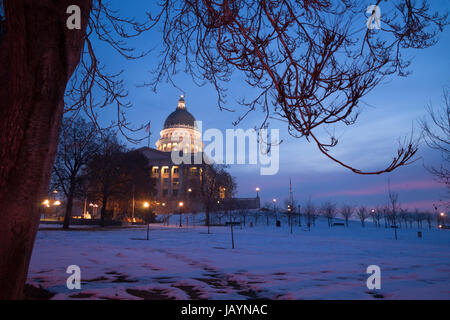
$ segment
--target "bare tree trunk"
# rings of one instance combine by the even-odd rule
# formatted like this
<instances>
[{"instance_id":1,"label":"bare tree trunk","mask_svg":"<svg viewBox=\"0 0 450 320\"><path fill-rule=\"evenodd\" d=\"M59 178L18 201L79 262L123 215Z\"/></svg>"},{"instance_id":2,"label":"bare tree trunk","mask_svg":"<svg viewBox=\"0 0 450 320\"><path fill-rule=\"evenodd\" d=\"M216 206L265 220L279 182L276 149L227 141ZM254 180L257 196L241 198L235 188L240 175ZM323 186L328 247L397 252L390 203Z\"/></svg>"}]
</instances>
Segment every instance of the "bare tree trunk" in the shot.
<instances>
[{"instance_id":1,"label":"bare tree trunk","mask_svg":"<svg viewBox=\"0 0 450 320\"><path fill-rule=\"evenodd\" d=\"M210 213L209 206L206 206L205 220L206 220L205 222L207 226L208 230L208 234L210 234Z\"/></svg>"},{"instance_id":2,"label":"bare tree trunk","mask_svg":"<svg viewBox=\"0 0 450 320\"><path fill-rule=\"evenodd\" d=\"M107 197L103 197L101 210L101 214L100 225L101 227L105 227L105 221L106 209L107 201Z\"/></svg>"},{"instance_id":3,"label":"bare tree trunk","mask_svg":"<svg viewBox=\"0 0 450 320\"><path fill-rule=\"evenodd\" d=\"M232 242L232 249L234 249L235 248L234 241L233 223L231 212L230 212L229 216L230 222L231 238Z\"/></svg>"},{"instance_id":4,"label":"bare tree trunk","mask_svg":"<svg viewBox=\"0 0 450 320\"><path fill-rule=\"evenodd\" d=\"M82 10L82 30L68 30L66 26L66 9L74 1L62 0L4 0L7 32L0 45L0 209L0 299L18 299L22 297L32 250L39 222L39 211L38 207L46 192L56 151L64 105L63 98L66 85L79 61L83 45L92 0L80 0L76 2Z\"/></svg>"},{"instance_id":5,"label":"bare tree trunk","mask_svg":"<svg viewBox=\"0 0 450 320\"><path fill-rule=\"evenodd\" d=\"M69 192L67 196L67 201L65 215L63 225L63 229L69 229L70 221L72 216L72 212L74 196L74 186L71 186Z\"/></svg>"}]
</instances>

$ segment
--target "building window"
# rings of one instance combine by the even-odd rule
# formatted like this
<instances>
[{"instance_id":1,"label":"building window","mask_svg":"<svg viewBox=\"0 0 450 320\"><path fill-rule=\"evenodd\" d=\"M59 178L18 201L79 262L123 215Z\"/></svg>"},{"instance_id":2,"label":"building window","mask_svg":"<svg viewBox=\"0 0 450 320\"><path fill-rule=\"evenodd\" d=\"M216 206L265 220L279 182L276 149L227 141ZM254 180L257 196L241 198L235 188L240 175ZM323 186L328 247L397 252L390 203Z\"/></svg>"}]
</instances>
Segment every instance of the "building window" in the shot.
<instances>
[{"instance_id":1,"label":"building window","mask_svg":"<svg viewBox=\"0 0 450 320\"><path fill-rule=\"evenodd\" d=\"M163 192L163 196L167 196L168 194L168 189L164 189Z\"/></svg>"},{"instance_id":2,"label":"building window","mask_svg":"<svg viewBox=\"0 0 450 320\"><path fill-rule=\"evenodd\" d=\"M178 186L179 184L179 179L178 178L174 178L173 180L173 184L174 186Z\"/></svg>"},{"instance_id":3,"label":"building window","mask_svg":"<svg viewBox=\"0 0 450 320\"><path fill-rule=\"evenodd\" d=\"M163 173L166 174L170 173L169 172L169 167L168 169L167 167L163 169Z\"/></svg>"},{"instance_id":4,"label":"building window","mask_svg":"<svg viewBox=\"0 0 450 320\"><path fill-rule=\"evenodd\" d=\"M219 195L220 199L225 199L226 195L226 188L224 187L220 187L219 190Z\"/></svg>"},{"instance_id":5,"label":"building window","mask_svg":"<svg viewBox=\"0 0 450 320\"><path fill-rule=\"evenodd\" d=\"M173 195L176 196L178 195L178 189L174 189L173 191Z\"/></svg>"},{"instance_id":6,"label":"building window","mask_svg":"<svg viewBox=\"0 0 450 320\"><path fill-rule=\"evenodd\" d=\"M175 175L176 174L179 173L179 168L177 167L175 167L173 171Z\"/></svg>"},{"instance_id":7,"label":"building window","mask_svg":"<svg viewBox=\"0 0 450 320\"><path fill-rule=\"evenodd\" d=\"M159 173L159 167L153 167L153 173L155 174Z\"/></svg>"},{"instance_id":8,"label":"building window","mask_svg":"<svg viewBox=\"0 0 450 320\"><path fill-rule=\"evenodd\" d=\"M166 184L167 184L169 179L167 178L163 178L163 183Z\"/></svg>"}]
</instances>

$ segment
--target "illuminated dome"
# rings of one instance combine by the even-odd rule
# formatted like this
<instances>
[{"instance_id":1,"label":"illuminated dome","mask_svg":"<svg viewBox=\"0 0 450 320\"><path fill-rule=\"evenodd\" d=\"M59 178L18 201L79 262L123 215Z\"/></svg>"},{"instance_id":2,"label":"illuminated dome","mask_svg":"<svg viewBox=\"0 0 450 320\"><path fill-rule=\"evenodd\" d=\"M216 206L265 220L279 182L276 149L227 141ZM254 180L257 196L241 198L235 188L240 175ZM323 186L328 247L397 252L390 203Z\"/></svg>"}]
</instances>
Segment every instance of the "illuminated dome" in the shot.
<instances>
[{"instance_id":1,"label":"illuminated dome","mask_svg":"<svg viewBox=\"0 0 450 320\"><path fill-rule=\"evenodd\" d=\"M203 148L203 144L201 141L201 135L196 125L194 116L187 111L185 103L184 96L181 96L178 102L178 105L175 111L170 114L165 121L163 129L160 133L160 138L156 143L157 150L165 152L170 152L173 150L183 151L184 153L191 152L201 152Z\"/></svg>"},{"instance_id":2,"label":"illuminated dome","mask_svg":"<svg viewBox=\"0 0 450 320\"><path fill-rule=\"evenodd\" d=\"M187 111L186 108L184 99L183 95L179 100L178 105L175 111L170 114L167 118L164 123L164 129L171 128L178 128L185 127L194 128L195 126L195 119L192 114Z\"/></svg>"}]
</instances>

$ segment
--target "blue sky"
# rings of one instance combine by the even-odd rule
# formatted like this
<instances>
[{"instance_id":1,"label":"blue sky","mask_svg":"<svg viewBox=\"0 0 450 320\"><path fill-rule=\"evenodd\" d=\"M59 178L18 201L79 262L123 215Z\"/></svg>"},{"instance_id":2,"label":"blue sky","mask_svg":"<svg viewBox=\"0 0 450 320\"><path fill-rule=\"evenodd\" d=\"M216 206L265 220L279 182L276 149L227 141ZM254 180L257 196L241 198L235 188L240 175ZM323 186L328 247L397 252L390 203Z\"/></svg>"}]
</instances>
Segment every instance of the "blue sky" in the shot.
<instances>
[{"instance_id":1,"label":"blue sky","mask_svg":"<svg viewBox=\"0 0 450 320\"><path fill-rule=\"evenodd\" d=\"M439 155L422 144L419 150L418 159L414 164L380 176L363 176L354 174L332 162L320 153L315 146L302 139L295 139L288 135L286 125L271 121L272 127L280 129L280 135L284 142L280 145L280 172L273 176L260 176L258 166L230 166L230 173L236 177L238 185L237 197L255 196L255 186L260 186L262 201L271 201L273 197L281 201L289 196L289 179L292 179L295 198L302 203L310 197L318 203L328 200L373 206L385 204L387 183L390 178L392 188L400 193L399 200L404 206L431 209L431 204L445 197L446 189L434 181L432 176L424 169L424 165L439 162ZM406 78L389 78L362 100L363 112L356 124L336 132L340 139L339 146L333 150L333 155L360 169L380 169L387 165L396 151L399 138L408 135L413 127L419 132L417 121L426 114L425 106L430 103L437 107L441 102L443 86L450 86L450 31L448 27L439 37L439 43L432 48L412 52L412 74ZM136 126L151 121L153 135L151 141L153 148L166 117L176 108L180 90L167 83L160 84L156 93L137 86L151 79L149 71L154 68L157 57L155 53L136 61L126 62L105 45L97 44L102 62L112 71L124 70L125 84L134 107L127 111L127 120ZM239 112L232 113L218 110L216 93L210 85L197 87L189 77L181 73L175 78L186 94L186 107L198 120L202 120L204 128L217 128L223 131L233 128L232 123L238 117ZM231 109L242 110L234 101L238 98L250 96L256 92L243 84L243 80L236 75L228 85L228 105ZM133 1L132 5L117 1L111 3L127 15L140 17L144 9L148 8L148 1ZM134 42L138 49L156 48L162 35L155 29ZM263 113L255 112L238 125L245 130L253 127L262 121ZM101 121L106 124L116 117L112 107L100 111ZM430 1L441 10L445 8L445 1ZM144 146L147 142L143 142L138 146Z\"/></svg>"}]
</instances>

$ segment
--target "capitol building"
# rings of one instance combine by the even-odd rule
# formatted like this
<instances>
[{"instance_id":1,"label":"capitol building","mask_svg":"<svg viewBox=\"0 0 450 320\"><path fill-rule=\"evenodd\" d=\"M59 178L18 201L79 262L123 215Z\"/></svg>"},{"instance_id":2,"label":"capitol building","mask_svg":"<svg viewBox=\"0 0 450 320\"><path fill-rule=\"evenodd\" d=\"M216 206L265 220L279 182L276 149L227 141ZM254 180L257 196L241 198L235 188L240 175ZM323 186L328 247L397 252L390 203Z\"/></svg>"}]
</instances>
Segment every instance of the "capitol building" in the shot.
<instances>
[{"instance_id":1,"label":"capitol building","mask_svg":"<svg viewBox=\"0 0 450 320\"><path fill-rule=\"evenodd\" d=\"M168 115L160 132L160 137L156 143L156 148L145 147L138 149L141 153L147 157L152 171L152 178L155 179L156 195L156 199L163 204L168 206L182 200L190 202L189 207L195 210L202 210L200 201L197 201L200 195L200 189L202 186L202 177L207 173L210 166L202 161L199 165L192 160L201 152L201 156L196 158L203 159L203 143L201 137L201 133L197 127L195 118L187 109L184 96L180 96L176 109ZM234 198L232 199L242 207L251 208L259 208L259 197L255 198L244 198L238 199ZM173 163L171 155L173 151L177 151L181 154L189 154L191 160L189 164L184 162L178 165ZM225 191L220 193L220 198L224 200L230 200L232 195Z\"/></svg>"},{"instance_id":2,"label":"capitol building","mask_svg":"<svg viewBox=\"0 0 450 320\"><path fill-rule=\"evenodd\" d=\"M156 182L156 198L167 203L171 200L194 198L198 196L198 189L201 184L201 179L205 164L189 164L183 163L179 165L175 165L172 160L171 155L171 151L177 151L185 153L191 152L192 154L202 152L203 146L201 139L201 134L196 126L194 116L187 110L184 96L180 96L176 109L166 118L163 128L160 133L160 137L156 144L156 149L145 147L138 150L148 158L152 173L152 177Z\"/></svg>"}]
</instances>

